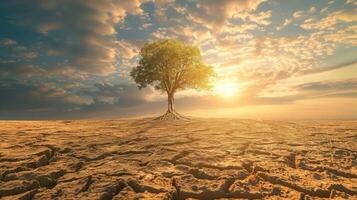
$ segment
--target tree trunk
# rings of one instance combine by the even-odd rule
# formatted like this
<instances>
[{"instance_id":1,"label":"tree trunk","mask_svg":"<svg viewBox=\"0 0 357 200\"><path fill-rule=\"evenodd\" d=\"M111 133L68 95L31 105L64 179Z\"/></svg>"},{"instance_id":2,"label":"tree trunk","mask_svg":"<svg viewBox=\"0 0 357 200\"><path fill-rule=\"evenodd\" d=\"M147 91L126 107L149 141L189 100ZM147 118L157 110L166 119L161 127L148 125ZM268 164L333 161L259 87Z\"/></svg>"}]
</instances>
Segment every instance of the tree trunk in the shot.
<instances>
[{"instance_id":1,"label":"tree trunk","mask_svg":"<svg viewBox=\"0 0 357 200\"><path fill-rule=\"evenodd\" d=\"M168 99L168 103L167 110L165 114L156 118L156 120L182 120L180 119L188 120L189 118L182 116L175 111L174 106L174 92L169 93L168 91L167 93Z\"/></svg>"},{"instance_id":2,"label":"tree trunk","mask_svg":"<svg viewBox=\"0 0 357 200\"><path fill-rule=\"evenodd\" d=\"M173 113L174 111L174 93L168 93L168 107L167 112L169 113Z\"/></svg>"}]
</instances>

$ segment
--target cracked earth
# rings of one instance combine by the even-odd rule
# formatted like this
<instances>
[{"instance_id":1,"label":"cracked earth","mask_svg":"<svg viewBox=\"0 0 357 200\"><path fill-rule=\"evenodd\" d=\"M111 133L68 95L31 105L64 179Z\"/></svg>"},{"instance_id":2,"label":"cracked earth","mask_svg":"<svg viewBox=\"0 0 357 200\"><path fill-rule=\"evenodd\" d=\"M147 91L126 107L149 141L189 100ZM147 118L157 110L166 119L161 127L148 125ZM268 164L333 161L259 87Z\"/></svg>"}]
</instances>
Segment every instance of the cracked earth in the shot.
<instances>
[{"instance_id":1,"label":"cracked earth","mask_svg":"<svg viewBox=\"0 0 357 200\"><path fill-rule=\"evenodd\" d=\"M357 121L289 121L284 122L229 119L195 119L188 121L154 121L150 119L119 120L47 121L0 121L0 199L187 199L317 199L324 198L347 199L357 199Z\"/></svg>"}]
</instances>

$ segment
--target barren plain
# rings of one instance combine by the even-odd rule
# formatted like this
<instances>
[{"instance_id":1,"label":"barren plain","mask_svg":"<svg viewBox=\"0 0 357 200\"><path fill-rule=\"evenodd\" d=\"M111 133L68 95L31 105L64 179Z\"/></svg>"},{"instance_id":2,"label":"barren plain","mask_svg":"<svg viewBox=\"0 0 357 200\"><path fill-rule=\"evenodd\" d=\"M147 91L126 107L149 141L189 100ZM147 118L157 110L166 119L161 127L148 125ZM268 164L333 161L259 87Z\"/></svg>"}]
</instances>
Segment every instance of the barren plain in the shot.
<instances>
[{"instance_id":1,"label":"barren plain","mask_svg":"<svg viewBox=\"0 0 357 200\"><path fill-rule=\"evenodd\" d=\"M271 121L228 119L195 119L184 121L156 121L147 118L143 119L52 121L0 121L0 199L174 199L318 199L323 198L346 199L357 199L357 121Z\"/></svg>"}]
</instances>

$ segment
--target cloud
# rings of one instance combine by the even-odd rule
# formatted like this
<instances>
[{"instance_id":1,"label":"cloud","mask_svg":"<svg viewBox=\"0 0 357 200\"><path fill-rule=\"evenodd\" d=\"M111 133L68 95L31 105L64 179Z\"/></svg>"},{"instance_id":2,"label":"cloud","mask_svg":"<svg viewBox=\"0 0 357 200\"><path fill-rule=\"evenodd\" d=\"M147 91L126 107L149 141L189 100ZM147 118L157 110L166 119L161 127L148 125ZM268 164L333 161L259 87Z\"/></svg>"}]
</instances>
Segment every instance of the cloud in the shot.
<instances>
[{"instance_id":1,"label":"cloud","mask_svg":"<svg viewBox=\"0 0 357 200\"><path fill-rule=\"evenodd\" d=\"M23 110L23 111L35 109L60 110L64 110L83 105L87 105L92 102L90 98L79 96L61 88L52 83L44 83L46 84L34 83L28 84L23 81L13 81L8 80L0 82L0 89L2 97L0 101L0 111L11 110Z\"/></svg>"},{"instance_id":2,"label":"cloud","mask_svg":"<svg viewBox=\"0 0 357 200\"><path fill-rule=\"evenodd\" d=\"M309 74L320 73L333 70L347 67L351 66L355 64L357 64L357 60L353 60L355 61L348 62L344 62L340 64L328 66L318 67L310 69L304 71L303 70L301 74L304 75Z\"/></svg>"},{"instance_id":3,"label":"cloud","mask_svg":"<svg viewBox=\"0 0 357 200\"><path fill-rule=\"evenodd\" d=\"M160 23L171 23L175 21L177 19L175 18L166 17L170 10L171 12L173 11L178 13L182 15L185 13L185 8L178 5L172 6L175 2L174 0L156 0L158 1L154 1L155 9L155 14Z\"/></svg>"},{"instance_id":4,"label":"cloud","mask_svg":"<svg viewBox=\"0 0 357 200\"><path fill-rule=\"evenodd\" d=\"M0 40L0 45L7 46L12 46L17 44L18 43L14 40L7 38L3 38L5 39Z\"/></svg>"},{"instance_id":5,"label":"cloud","mask_svg":"<svg viewBox=\"0 0 357 200\"><path fill-rule=\"evenodd\" d=\"M198 23L204 23L208 27L212 29L216 28L220 28L227 23L228 20L233 17L240 12L245 11L253 11L262 3L267 0L224 0L220 1L210 0L206 0L204 1L198 1L196 8L190 8L190 18L194 21ZM267 13L263 13L262 15L264 18Z\"/></svg>"},{"instance_id":6,"label":"cloud","mask_svg":"<svg viewBox=\"0 0 357 200\"><path fill-rule=\"evenodd\" d=\"M77 1L65 0L57 0L39 1L13 1L6 4L9 9L25 8L27 11L20 14L15 14L11 15L15 20L17 24L28 27L33 27L37 31L45 36L48 41L44 47L47 51L49 56L66 59L65 67L84 73L104 75L112 73L116 71L114 63L116 57L115 36L115 25L121 22L128 13L141 15L142 11L140 7L141 3L139 0L130 1L128 0L111 1L113 0L95 1L91 1L81 0ZM27 57L34 57L34 55L28 54Z\"/></svg>"},{"instance_id":7,"label":"cloud","mask_svg":"<svg viewBox=\"0 0 357 200\"><path fill-rule=\"evenodd\" d=\"M323 18L319 20L315 18L309 18L304 21L300 26L301 28L306 29L330 30L334 30L338 24L345 22L345 23L349 23L357 21L357 15L355 11L336 11Z\"/></svg>"},{"instance_id":8,"label":"cloud","mask_svg":"<svg viewBox=\"0 0 357 200\"><path fill-rule=\"evenodd\" d=\"M234 58L236 59L232 59L228 61L221 64L220 67L228 67L238 65L242 62L242 59L240 58Z\"/></svg>"},{"instance_id":9,"label":"cloud","mask_svg":"<svg viewBox=\"0 0 357 200\"><path fill-rule=\"evenodd\" d=\"M0 78L5 78L13 76L14 77L21 78L19 77L25 78L29 78L35 76L40 76L45 74L43 69L28 63L21 63L17 61L11 60L0 60Z\"/></svg>"},{"instance_id":10,"label":"cloud","mask_svg":"<svg viewBox=\"0 0 357 200\"><path fill-rule=\"evenodd\" d=\"M272 15L272 11L270 10L268 11L262 12L254 14L253 13L245 12L239 14L234 17L235 18L240 18L245 20L249 20L257 24L262 26L266 26L272 23L271 22L269 19L270 19Z\"/></svg>"},{"instance_id":11,"label":"cloud","mask_svg":"<svg viewBox=\"0 0 357 200\"><path fill-rule=\"evenodd\" d=\"M280 26L277 27L277 30L280 30L289 25L294 21L291 19L285 19L284 23Z\"/></svg>"},{"instance_id":12,"label":"cloud","mask_svg":"<svg viewBox=\"0 0 357 200\"><path fill-rule=\"evenodd\" d=\"M169 39L177 39L190 43L197 45L203 44L205 42L209 40L211 41L213 40L211 32L205 29L204 29L197 27L187 25L183 25L179 24L177 25L173 25L170 27L166 27L158 28L156 31L152 32L150 39L152 40Z\"/></svg>"},{"instance_id":13,"label":"cloud","mask_svg":"<svg viewBox=\"0 0 357 200\"><path fill-rule=\"evenodd\" d=\"M18 60L30 60L34 59L38 57L38 53L34 50L22 45L21 45L16 41L12 39L7 38L3 38L5 39L0 40L0 44L3 46L3 50L8 52L8 53L6 58L10 59L9 58L13 59L15 58ZM0 48L1 50L1 46Z\"/></svg>"},{"instance_id":14,"label":"cloud","mask_svg":"<svg viewBox=\"0 0 357 200\"><path fill-rule=\"evenodd\" d=\"M342 21L347 22L355 22L357 21L357 17L356 10L352 11L345 11L336 13L336 18Z\"/></svg>"},{"instance_id":15,"label":"cloud","mask_svg":"<svg viewBox=\"0 0 357 200\"><path fill-rule=\"evenodd\" d=\"M121 60L125 67L126 66L130 66L133 64L129 61L132 59L136 56L138 55L139 49L138 47L129 42L124 40L121 40L117 42L118 50L118 54L121 59Z\"/></svg>"},{"instance_id":16,"label":"cloud","mask_svg":"<svg viewBox=\"0 0 357 200\"><path fill-rule=\"evenodd\" d=\"M67 81L64 85L58 82L39 82L20 80L1 79L0 84L0 92L2 97L0 100L0 113L9 116L25 118L73 118L82 117L81 114L85 114L86 118L92 113L99 113L106 109L113 111L113 109L126 109L136 107L148 103L154 91L153 88L147 88L139 91L134 84L122 83L124 84L115 84L107 82L102 82L89 86L83 85L83 83L71 82ZM18 116L12 116L18 112L22 114Z\"/></svg>"},{"instance_id":17,"label":"cloud","mask_svg":"<svg viewBox=\"0 0 357 200\"><path fill-rule=\"evenodd\" d=\"M116 104L121 107L125 107L136 106L145 103L149 97L154 91L154 89L150 87L142 90L138 90L137 86L133 84L116 84L101 82L103 83L98 83L94 85L94 90L89 91L84 93L94 97L94 101L98 103L111 104Z\"/></svg>"},{"instance_id":18,"label":"cloud","mask_svg":"<svg viewBox=\"0 0 357 200\"><path fill-rule=\"evenodd\" d=\"M316 6L315 8L314 6L310 8L309 11L311 13L315 13L316 11Z\"/></svg>"},{"instance_id":19,"label":"cloud","mask_svg":"<svg viewBox=\"0 0 357 200\"><path fill-rule=\"evenodd\" d=\"M294 87L294 89L305 91L333 91L337 92L349 90L357 90L357 79L349 79L347 80L333 81L317 82L313 82L301 84Z\"/></svg>"},{"instance_id":20,"label":"cloud","mask_svg":"<svg viewBox=\"0 0 357 200\"><path fill-rule=\"evenodd\" d=\"M293 13L293 17L295 18L299 18L303 16L304 14L304 12L302 11L297 11Z\"/></svg>"}]
</instances>

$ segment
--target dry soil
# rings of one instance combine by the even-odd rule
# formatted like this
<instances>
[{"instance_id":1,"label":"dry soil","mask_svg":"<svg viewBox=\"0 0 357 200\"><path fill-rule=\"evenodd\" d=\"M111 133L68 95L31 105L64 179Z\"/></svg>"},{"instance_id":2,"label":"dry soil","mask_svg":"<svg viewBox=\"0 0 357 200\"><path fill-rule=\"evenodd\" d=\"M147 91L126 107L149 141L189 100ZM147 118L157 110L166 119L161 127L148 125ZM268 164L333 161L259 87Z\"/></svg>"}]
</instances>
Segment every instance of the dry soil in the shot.
<instances>
[{"instance_id":1,"label":"dry soil","mask_svg":"<svg viewBox=\"0 0 357 200\"><path fill-rule=\"evenodd\" d=\"M151 119L125 119L127 120L39 121L0 121L0 199L175 199L318 199L322 198L357 199L357 121L268 121L225 119L195 119L183 121L155 121Z\"/></svg>"}]
</instances>

